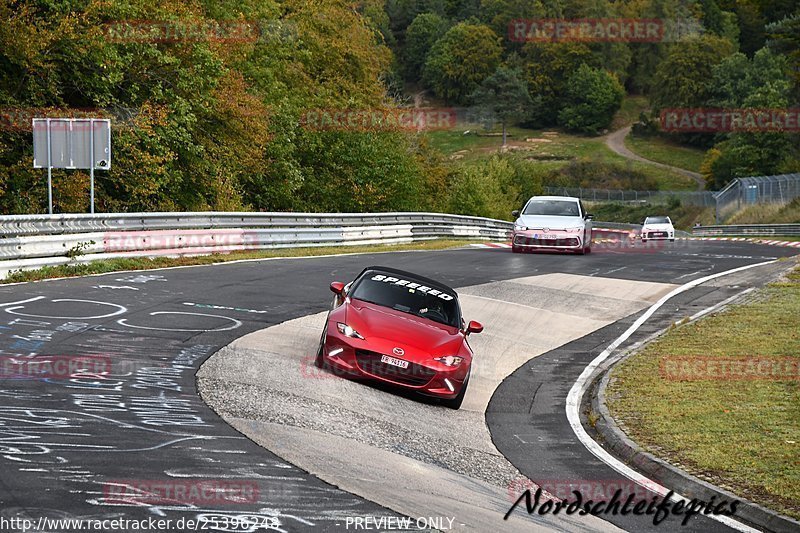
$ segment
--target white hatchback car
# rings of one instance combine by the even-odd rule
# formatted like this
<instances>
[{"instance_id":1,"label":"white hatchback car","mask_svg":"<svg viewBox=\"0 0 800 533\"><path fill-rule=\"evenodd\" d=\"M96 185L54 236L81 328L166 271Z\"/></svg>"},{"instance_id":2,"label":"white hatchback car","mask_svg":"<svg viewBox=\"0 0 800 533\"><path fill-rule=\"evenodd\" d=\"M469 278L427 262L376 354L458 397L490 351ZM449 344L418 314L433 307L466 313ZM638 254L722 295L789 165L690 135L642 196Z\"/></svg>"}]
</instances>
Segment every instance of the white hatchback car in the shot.
<instances>
[{"instance_id":1,"label":"white hatchback car","mask_svg":"<svg viewBox=\"0 0 800 533\"><path fill-rule=\"evenodd\" d=\"M560 196L537 196L529 199L521 211L516 210L511 213L517 217L512 234L512 251L516 253L528 250L544 249L572 251L582 254L591 252L592 234L592 215L587 213L579 198Z\"/></svg>"},{"instance_id":2,"label":"white hatchback car","mask_svg":"<svg viewBox=\"0 0 800 533\"><path fill-rule=\"evenodd\" d=\"M675 231L671 219L667 216L650 216L644 220L641 231L641 238L642 242L646 242L648 240L663 240L668 239L671 241L675 241Z\"/></svg>"}]
</instances>

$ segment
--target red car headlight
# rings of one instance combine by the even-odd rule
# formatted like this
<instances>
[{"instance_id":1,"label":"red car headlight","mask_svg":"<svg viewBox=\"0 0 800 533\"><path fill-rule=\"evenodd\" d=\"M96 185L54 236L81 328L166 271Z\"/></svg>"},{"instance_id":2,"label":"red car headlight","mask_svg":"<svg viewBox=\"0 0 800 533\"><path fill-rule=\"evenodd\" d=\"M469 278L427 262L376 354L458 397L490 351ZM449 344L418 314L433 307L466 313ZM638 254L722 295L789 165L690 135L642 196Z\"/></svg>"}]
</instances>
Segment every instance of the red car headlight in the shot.
<instances>
[{"instance_id":1,"label":"red car headlight","mask_svg":"<svg viewBox=\"0 0 800 533\"><path fill-rule=\"evenodd\" d=\"M350 326L344 323L337 323L337 328L340 333L346 336L353 338L363 339L365 338Z\"/></svg>"},{"instance_id":2,"label":"red car headlight","mask_svg":"<svg viewBox=\"0 0 800 533\"><path fill-rule=\"evenodd\" d=\"M463 362L463 358L458 356L444 356L442 357L434 358L434 360L443 364L447 366L453 367L457 367Z\"/></svg>"}]
</instances>

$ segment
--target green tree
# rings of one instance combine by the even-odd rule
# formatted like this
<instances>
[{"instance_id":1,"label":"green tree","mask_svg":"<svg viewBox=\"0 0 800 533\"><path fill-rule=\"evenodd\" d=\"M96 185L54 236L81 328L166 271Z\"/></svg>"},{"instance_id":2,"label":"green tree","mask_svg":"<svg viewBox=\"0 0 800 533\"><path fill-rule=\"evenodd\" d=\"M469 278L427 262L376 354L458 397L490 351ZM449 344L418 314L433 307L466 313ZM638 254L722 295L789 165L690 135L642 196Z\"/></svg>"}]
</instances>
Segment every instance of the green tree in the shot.
<instances>
[{"instance_id":1,"label":"green tree","mask_svg":"<svg viewBox=\"0 0 800 533\"><path fill-rule=\"evenodd\" d=\"M657 69L651 99L652 104L656 110L669 107L682 108L701 107L710 99L713 88L711 81L713 68L734 52L734 45L726 39L711 35L703 35L670 46L667 56Z\"/></svg>"},{"instance_id":2,"label":"green tree","mask_svg":"<svg viewBox=\"0 0 800 533\"><path fill-rule=\"evenodd\" d=\"M744 0L735 1L734 11L737 18L737 22L739 29L739 41L741 51L751 57L756 51L764 46L766 38L765 28L766 20L761 12L759 5L756 2Z\"/></svg>"},{"instance_id":3,"label":"green tree","mask_svg":"<svg viewBox=\"0 0 800 533\"><path fill-rule=\"evenodd\" d=\"M481 0L480 19L484 21L497 35L502 36L508 47L512 49L521 47L518 43L509 39L509 23L513 20L519 19L523 20L543 18L546 16L545 9L540 0Z\"/></svg>"},{"instance_id":4,"label":"green tree","mask_svg":"<svg viewBox=\"0 0 800 533\"><path fill-rule=\"evenodd\" d=\"M112 119L114 162L111 170L97 174L98 211L238 209L405 209L439 187L444 178L440 162L420 145L414 133L315 132L302 127L300 119L306 110L322 108L373 108L386 102L385 78L392 56L383 42L387 21L378 8L381 0L362 2L357 10L345 0L236 2L232 0L205 2L142 0L138 2L42 2L31 0L0 0L0 106L54 116L70 115L77 107L104 110ZM31 169L30 129L0 127L0 210L5 213L36 213L46 209L46 189L40 171ZM107 23L139 19L192 28L194 35L161 40L115 34ZM55 172L56 210L78 210L87 205L86 176L76 173ZM195 32L202 27L243 29L245 35L204 35ZM325 198L312 191L327 191ZM20 121L29 128L28 116ZM248 21L260 21L256 29Z\"/></svg>"},{"instance_id":5,"label":"green tree","mask_svg":"<svg viewBox=\"0 0 800 533\"><path fill-rule=\"evenodd\" d=\"M402 54L403 73L408 80L418 80L429 52L435 42L445 34L449 26L448 21L440 15L433 13L423 13L416 17L406 30L405 37L405 43Z\"/></svg>"},{"instance_id":6,"label":"green tree","mask_svg":"<svg viewBox=\"0 0 800 533\"><path fill-rule=\"evenodd\" d=\"M419 14L426 13L434 13L441 16L446 16L447 3L446 0L386 0L385 9L389 17L391 29L398 35L402 35L406 29Z\"/></svg>"},{"instance_id":7,"label":"green tree","mask_svg":"<svg viewBox=\"0 0 800 533\"><path fill-rule=\"evenodd\" d=\"M613 75L603 70L592 68L584 64L569 78L564 106L559 113L559 121L562 126L570 130L595 134L609 126L616 112L620 107L625 93L623 87Z\"/></svg>"},{"instance_id":8,"label":"green tree","mask_svg":"<svg viewBox=\"0 0 800 533\"><path fill-rule=\"evenodd\" d=\"M462 214L500 219L509 219L511 211L519 206L520 200L520 193L515 174L515 169L506 158L499 156L494 156L487 161L461 168L461 172L456 175L450 186L450 198L449 211L456 214Z\"/></svg>"},{"instance_id":9,"label":"green tree","mask_svg":"<svg viewBox=\"0 0 800 533\"><path fill-rule=\"evenodd\" d=\"M630 47L632 55L629 70L629 77L626 84L631 91L641 94L649 93L654 86L654 77L659 65L663 61L667 54L669 43L663 41L659 42L630 43ZM631 0L618 6L619 16L635 18L655 19L665 21L694 21L696 14L689 8L690 4L681 0ZM672 35L668 33L664 38L673 41L681 36Z\"/></svg>"},{"instance_id":10,"label":"green tree","mask_svg":"<svg viewBox=\"0 0 800 533\"><path fill-rule=\"evenodd\" d=\"M747 108L786 109L790 102L791 85L787 75L787 58L765 48L756 52L752 60L739 52L725 59L713 70L711 106L730 109ZM707 184L713 188L720 188L735 177L772 174L800 170L797 165L798 151L797 135L789 132L756 132L741 131L717 135L719 141L704 162Z\"/></svg>"},{"instance_id":11,"label":"green tree","mask_svg":"<svg viewBox=\"0 0 800 533\"><path fill-rule=\"evenodd\" d=\"M423 71L423 81L433 90L436 95L451 103L461 104L466 103L468 97L486 77L492 74L500 63L502 54L500 40L492 30L484 25L462 22L453 27L440 39L436 42L428 55Z\"/></svg>"},{"instance_id":12,"label":"green tree","mask_svg":"<svg viewBox=\"0 0 800 533\"><path fill-rule=\"evenodd\" d=\"M768 25L766 29L768 37L768 45L773 51L784 54L786 56L790 66L791 77L794 85L794 100L800 100L800 9L799 7L793 16L789 16L780 21Z\"/></svg>"},{"instance_id":13,"label":"green tree","mask_svg":"<svg viewBox=\"0 0 800 533\"><path fill-rule=\"evenodd\" d=\"M772 52L767 48L761 48L750 60L744 53L736 53L726 58L712 70L712 81L710 91L709 106L724 108L733 108L742 107L758 93L770 87L775 96L773 100L784 101L789 98L790 84L787 76L788 62L786 57Z\"/></svg>"},{"instance_id":14,"label":"green tree","mask_svg":"<svg viewBox=\"0 0 800 533\"><path fill-rule=\"evenodd\" d=\"M494 117L501 122L503 135L502 145L506 146L506 125L523 121L529 110L532 102L526 84L518 70L509 68L501 65L490 77L486 78L470 97L476 107Z\"/></svg>"},{"instance_id":15,"label":"green tree","mask_svg":"<svg viewBox=\"0 0 800 533\"><path fill-rule=\"evenodd\" d=\"M559 110L563 107L563 97L567 90L569 77L583 64L595 67L600 67L600 59L593 54L589 46L585 43L571 42L542 43L538 42L530 42L525 44L520 54L520 61L533 103L532 118L534 125L549 126L557 123Z\"/></svg>"}]
</instances>

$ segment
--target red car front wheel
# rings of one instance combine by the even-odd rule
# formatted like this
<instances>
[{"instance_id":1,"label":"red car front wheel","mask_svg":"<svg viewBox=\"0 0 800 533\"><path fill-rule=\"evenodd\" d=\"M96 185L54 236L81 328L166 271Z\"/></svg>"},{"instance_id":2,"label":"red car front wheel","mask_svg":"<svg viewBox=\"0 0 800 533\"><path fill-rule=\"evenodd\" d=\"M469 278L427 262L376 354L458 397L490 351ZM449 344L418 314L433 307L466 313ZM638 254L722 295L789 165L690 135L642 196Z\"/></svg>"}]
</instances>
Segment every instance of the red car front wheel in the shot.
<instances>
[{"instance_id":1,"label":"red car front wheel","mask_svg":"<svg viewBox=\"0 0 800 533\"><path fill-rule=\"evenodd\" d=\"M327 321L323 330L315 360L315 366L318 368L324 368L325 364L324 357L324 349L326 337L327 327Z\"/></svg>"}]
</instances>

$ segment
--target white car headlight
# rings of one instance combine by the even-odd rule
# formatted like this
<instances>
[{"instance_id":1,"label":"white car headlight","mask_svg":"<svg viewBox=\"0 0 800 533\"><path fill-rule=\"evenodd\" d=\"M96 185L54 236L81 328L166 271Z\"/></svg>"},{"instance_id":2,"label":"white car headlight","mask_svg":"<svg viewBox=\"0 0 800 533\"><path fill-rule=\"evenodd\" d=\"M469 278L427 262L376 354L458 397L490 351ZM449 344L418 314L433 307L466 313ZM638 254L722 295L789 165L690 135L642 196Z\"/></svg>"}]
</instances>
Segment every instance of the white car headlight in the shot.
<instances>
[{"instance_id":1,"label":"white car headlight","mask_svg":"<svg viewBox=\"0 0 800 533\"><path fill-rule=\"evenodd\" d=\"M447 366L455 367L459 365L463 362L463 358L458 356L444 356L433 359Z\"/></svg>"},{"instance_id":2,"label":"white car headlight","mask_svg":"<svg viewBox=\"0 0 800 533\"><path fill-rule=\"evenodd\" d=\"M337 328L340 333L346 336L353 338L363 339L365 338L361 335L349 325L342 323L337 323Z\"/></svg>"},{"instance_id":3,"label":"white car headlight","mask_svg":"<svg viewBox=\"0 0 800 533\"><path fill-rule=\"evenodd\" d=\"M564 231L571 233L578 233L583 231L584 229L584 227L582 226L580 227L568 228Z\"/></svg>"},{"instance_id":4,"label":"white car headlight","mask_svg":"<svg viewBox=\"0 0 800 533\"><path fill-rule=\"evenodd\" d=\"M526 226L522 225L515 224L514 226L514 230L517 231L527 231L528 228Z\"/></svg>"}]
</instances>

